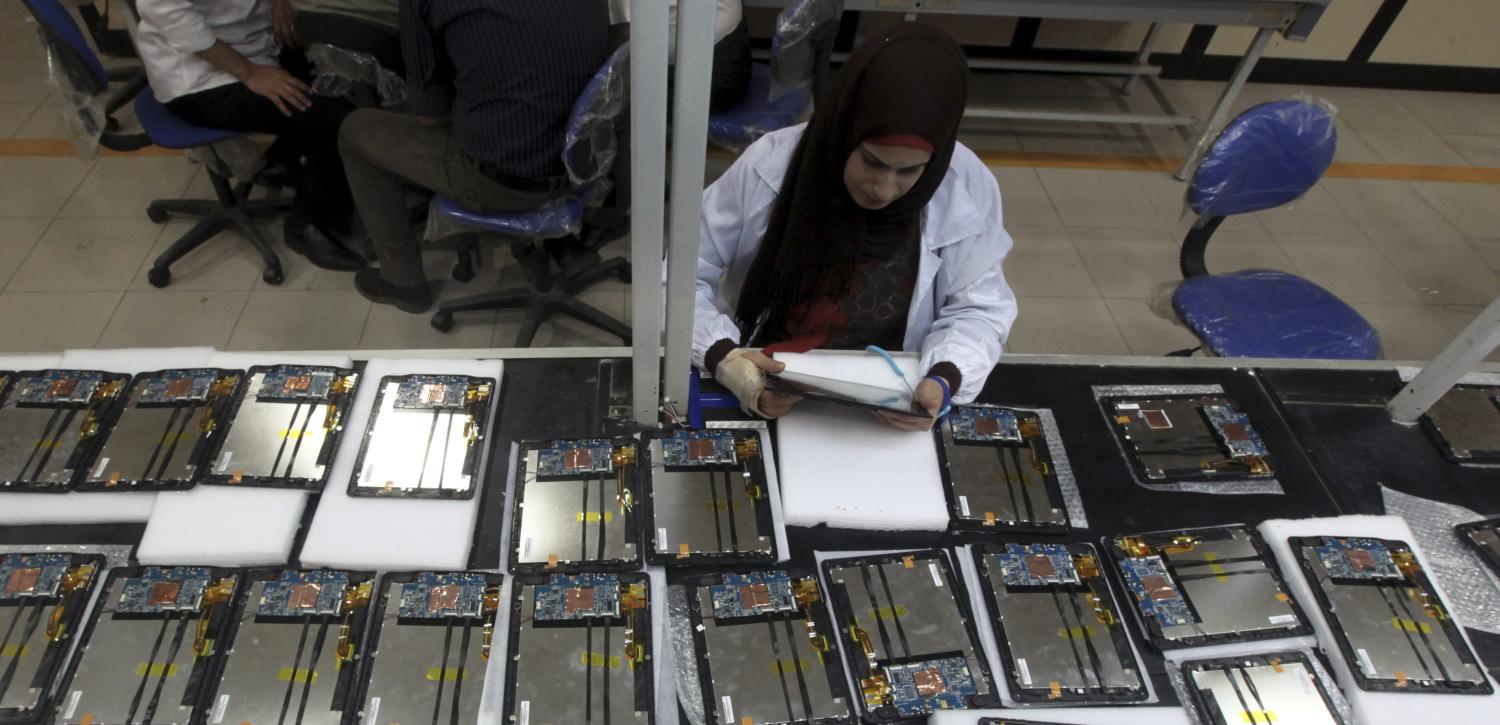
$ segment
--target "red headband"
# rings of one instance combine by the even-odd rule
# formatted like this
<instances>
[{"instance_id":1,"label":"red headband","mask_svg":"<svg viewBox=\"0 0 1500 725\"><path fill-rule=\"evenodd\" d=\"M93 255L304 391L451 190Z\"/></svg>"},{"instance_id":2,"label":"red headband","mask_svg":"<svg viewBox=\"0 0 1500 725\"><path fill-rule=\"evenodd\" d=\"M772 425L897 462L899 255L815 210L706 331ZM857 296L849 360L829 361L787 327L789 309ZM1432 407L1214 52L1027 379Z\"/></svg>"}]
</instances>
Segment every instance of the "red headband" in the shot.
<instances>
[{"instance_id":1,"label":"red headband","mask_svg":"<svg viewBox=\"0 0 1500 725\"><path fill-rule=\"evenodd\" d=\"M867 139L866 143L884 146L897 146L917 149L931 153L935 151L934 147L927 139L915 134L892 134L876 138Z\"/></svg>"}]
</instances>

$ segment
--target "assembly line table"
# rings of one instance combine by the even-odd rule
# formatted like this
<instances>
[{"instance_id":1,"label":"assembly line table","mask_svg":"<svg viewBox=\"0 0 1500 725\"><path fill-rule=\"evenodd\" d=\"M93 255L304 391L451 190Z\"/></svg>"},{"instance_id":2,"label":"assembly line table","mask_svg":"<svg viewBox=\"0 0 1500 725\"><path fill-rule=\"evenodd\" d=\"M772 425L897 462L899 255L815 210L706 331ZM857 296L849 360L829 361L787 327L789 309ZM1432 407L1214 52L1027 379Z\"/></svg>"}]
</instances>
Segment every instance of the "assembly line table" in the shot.
<instances>
[{"instance_id":1,"label":"assembly line table","mask_svg":"<svg viewBox=\"0 0 1500 725\"><path fill-rule=\"evenodd\" d=\"M1294 40L1305 40L1332 0L844 0L844 10L904 13L909 20L924 13L1150 23L1135 59L1127 63L1074 62L1015 59L969 59L970 68L1031 72L1126 76L1119 92L1129 95L1142 80L1161 106L1164 113L1071 111L995 106L969 106L965 116L977 118L1175 126L1190 145L1190 152L1174 176L1186 180L1218 128L1226 121L1233 104L1275 34ZM1154 79L1162 70L1149 62L1163 23L1257 28L1256 32L1209 115L1202 119L1178 113ZM746 0L745 5L753 7L784 7L788 0Z\"/></svg>"}]
</instances>

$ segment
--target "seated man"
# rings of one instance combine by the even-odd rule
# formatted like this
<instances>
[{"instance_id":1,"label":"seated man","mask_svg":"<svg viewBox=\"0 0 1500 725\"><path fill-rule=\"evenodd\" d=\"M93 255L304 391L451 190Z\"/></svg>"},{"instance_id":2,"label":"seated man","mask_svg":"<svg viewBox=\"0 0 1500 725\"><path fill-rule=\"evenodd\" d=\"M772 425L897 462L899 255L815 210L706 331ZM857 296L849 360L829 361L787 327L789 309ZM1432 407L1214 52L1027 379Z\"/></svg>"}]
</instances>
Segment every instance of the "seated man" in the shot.
<instances>
[{"instance_id":1,"label":"seated man","mask_svg":"<svg viewBox=\"0 0 1500 725\"><path fill-rule=\"evenodd\" d=\"M283 235L288 247L308 257L318 267L347 271L364 267L364 260L341 245L335 234L348 234L353 208L335 142L340 124L353 107L345 101L311 96L305 73L301 78L280 66L273 36L270 0L139 0L138 49L157 99L186 122L201 127L233 131L269 133L278 137L267 157L295 163L305 158L293 211L286 216ZM287 53L285 58L300 74L308 65L300 53Z\"/></svg>"},{"instance_id":2,"label":"seated man","mask_svg":"<svg viewBox=\"0 0 1500 725\"><path fill-rule=\"evenodd\" d=\"M604 0L547 0L543 2L496 2L492 0L402 0L401 28L408 80L408 103L416 116L363 108L349 116L338 138L356 205L370 234L381 267L356 273L356 287L366 298L414 313L425 312L432 304L418 240L411 233L405 195L408 183L441 193L469 208L484 213L520 212L536 208L570 185L561 160L566 124L572 105L608 55L607 7Z\"/></svg>"}]
</instances>

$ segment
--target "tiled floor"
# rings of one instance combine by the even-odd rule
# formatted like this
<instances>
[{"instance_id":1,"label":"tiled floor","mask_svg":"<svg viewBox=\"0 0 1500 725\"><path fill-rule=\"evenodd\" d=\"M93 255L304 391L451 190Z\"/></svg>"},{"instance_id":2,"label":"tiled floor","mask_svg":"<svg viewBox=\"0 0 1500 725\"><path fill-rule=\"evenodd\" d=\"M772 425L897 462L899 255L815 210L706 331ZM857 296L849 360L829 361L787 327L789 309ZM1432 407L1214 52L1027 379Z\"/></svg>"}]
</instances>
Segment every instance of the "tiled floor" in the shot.
<instances>
[{"instance_id":1,"label":"tiled floor","mask_svg":"<svg viewBox=\"0 0 1500 725\"><path fill-rule=\"evenodd\" d=\"M204 344L233 349L488 347L510 345L522 320L519 312L461 314L452 333L435 332L426 319L369 303L353 291L351 275L319 271L283 249L286 282L273 288L261 281L259 260L247 246L227 234L174 266L172 286L154 290L144 279L151 260L188 227L189 222L150 223L142 213L150 199L211 195L206 176L182 156L109 157L87 162L71 156L2 154L0 169L0 351L44 351L69 347ZM1269 267L1299 273L1339 294L1375 324L1392 359L1428 359L1500 291L1500 187L1486 184L1329 178L1292 207L1231 218L1218 231L1207 254L1211 271ZM1004 224L1016 241L1005 267L1022 309L1008 348L1018 352L1157 354L1194 345L1194 337L1173 321L1165 301L1177 274L1178 245L1191 220L1183 214L1183 184L1160 172L1054 168L1040 165L994 167L1004 198ZM1250 85L1239 106L1310 91L1339 107L1339 160L1344 163L1500 167L1500 96ZM1171 131L1096 125L1033 124L985 121L966 125L962 140L976 149L997 152L1181 156L1187 145ZM31 27L16 2L0 4L0 139L62 139L60 115L48 99ZM1107 80L984 74L974 81L974 97L1102 110L1149 108L1147 93L1121 99ZM451 254L429 253L429 278L441 280L444 299L520 280L519 270L504 251L488 254L479 278L465 286L446 280ZM566 318L543 326L538 345L613 345L618 340ZM1216 100L1219 84L1168 81L1165 92L1179 109L1201 114ZM629 286L609 281L586 293L585 300L628 320ZM710 158L710 178L727 166L728 158ZM628 240L610 246L610 252L626 253Z\"/></svg>"}]
</instances>

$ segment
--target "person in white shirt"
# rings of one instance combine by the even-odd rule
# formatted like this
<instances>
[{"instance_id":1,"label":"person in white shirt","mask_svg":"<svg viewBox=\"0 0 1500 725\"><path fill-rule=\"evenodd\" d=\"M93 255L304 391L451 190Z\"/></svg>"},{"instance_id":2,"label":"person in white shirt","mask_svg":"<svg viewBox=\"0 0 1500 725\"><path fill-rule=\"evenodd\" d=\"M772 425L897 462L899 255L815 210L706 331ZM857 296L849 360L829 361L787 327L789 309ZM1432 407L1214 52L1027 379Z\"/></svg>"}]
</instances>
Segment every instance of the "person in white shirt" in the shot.
<instances>
[{"instance_id":1,"label":"person in white shirt","mask_svg":"<svg viewBox=\"0 0 1500 725\"><path fill-rule=\"evenodd\" d=\"M137 43L155 97L186 122L200 127L232 131L268 133L278 137L267 158L301 167L294 210L287 215L284 226L286 244L323 268L351 271L363 267L366 262L343 245L337 237L350 231L353 205L337 145L338 127L354 107L342 99L314 96L308 84L311 68L301 51L281 51L274 40L270 0L139 0Z\"/></svg>"},{"instance_id":2,"label":"person in white shirt","mask_svg":"<svg viewBox=\"0 0 1500 725\"><path fill-rule=\"evenodd\" d=\"M763 374L784 369L770 354L819 348L862 349L868 345L918 352L926 376L915 386L915 401L935 417L948 403L972 401L995 365L1017 312L1016 300L1003 275L1001 263L1013 244L1002 225L1000 192L994 176L975 154L956 140L966 100L967 63L957 42L933 27L907 21L886 28L857 48L821 97L809 123L772 132L756 142L704 193L697 278L696 324L693 343L694 362L737 395L745 411L772 418L789 412L797 399L765 390ZM892 427L930 428L932 420L881 415Z\"/></svg>"}]
</instances>

